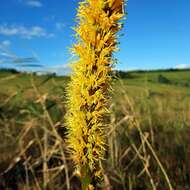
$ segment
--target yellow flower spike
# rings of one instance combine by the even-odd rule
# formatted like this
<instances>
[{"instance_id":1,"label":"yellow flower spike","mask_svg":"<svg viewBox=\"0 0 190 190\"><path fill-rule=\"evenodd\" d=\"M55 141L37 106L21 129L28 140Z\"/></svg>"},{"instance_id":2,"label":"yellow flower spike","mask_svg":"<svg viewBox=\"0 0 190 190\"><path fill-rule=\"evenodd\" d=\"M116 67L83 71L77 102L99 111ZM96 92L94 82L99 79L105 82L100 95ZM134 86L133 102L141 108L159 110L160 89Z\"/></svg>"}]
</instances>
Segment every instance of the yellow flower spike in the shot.
<instances>
[{"instance_id":1,"label":"yellow flower spike","mask_svg":"<svg viewBox=\"0 0 190 190\"><path fill-rule=\"evenodd\" d=\"M71 155L77 169L79 169L83 178L82 187L84 190L89 189L94 189L93 185L91 184L94 179L101 176L101 162L104 157L105 145L105 135L104 133L106 125L105 116L110 113L108 108L109 104L109 93L111 90L110 84L111 78L109 75L112 70L112 53L117 50L116 45L117 38L116 34L121 28L119 21L124 15L123 8L124 4L124 0L85 0L79 4L77 17L78 25L75 29L77 42L72 48L72 52L78 59L72 66L73 73L67 89L67 105L68 111L66 117L66 121L68 129L68 136L67 140Z\"/></svg>"}]
</instances>

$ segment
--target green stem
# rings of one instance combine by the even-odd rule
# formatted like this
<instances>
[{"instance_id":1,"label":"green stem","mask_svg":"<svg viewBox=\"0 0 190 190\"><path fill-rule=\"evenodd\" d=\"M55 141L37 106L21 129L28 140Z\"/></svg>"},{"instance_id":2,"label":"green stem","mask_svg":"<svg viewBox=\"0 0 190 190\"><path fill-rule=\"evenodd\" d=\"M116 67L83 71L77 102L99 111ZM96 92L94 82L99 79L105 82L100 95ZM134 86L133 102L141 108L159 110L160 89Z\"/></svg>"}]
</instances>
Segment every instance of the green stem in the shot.
<instances>
[{"instance_id":1,"label":"green stem","mask_svg":"<svg viewBox=\"0 0 190 190\"><path fill-rule=\"evenodd\" d=\"M82 177L81 178L82 186L82 190L87 190L89 185L90 185L91 181L91 176L90 171L88 167L89 166L84 166L81 170Z\"/></svg>"}]
</instances>

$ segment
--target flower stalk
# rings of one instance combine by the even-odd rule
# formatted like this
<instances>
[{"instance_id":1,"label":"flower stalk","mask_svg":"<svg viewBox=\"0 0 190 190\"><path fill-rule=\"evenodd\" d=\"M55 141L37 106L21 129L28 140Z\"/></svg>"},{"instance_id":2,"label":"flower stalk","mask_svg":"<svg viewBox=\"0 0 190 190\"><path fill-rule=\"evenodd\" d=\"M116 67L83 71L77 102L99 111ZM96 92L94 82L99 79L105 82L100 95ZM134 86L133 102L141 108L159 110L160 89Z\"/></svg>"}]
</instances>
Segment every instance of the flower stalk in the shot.
<instances>
[{"instance_id":1,"label":"flower stalk","mask_svg":"<svg viewBox=\"0 0 190 190\"><path fill-rule=\"evenodd\" d=\"M105 128L107 125L105 118L109 113L109 100L110 84L111 78L110 74L112 70L113 61L112 56L113 52L117 50L117 42L116 33L122 28L122 24L119 22L124 15L123 7L124 5L124 0L85 0L79 4L77 18L78 24L76 28L75 27L77 43L73 46L72 51L77 58L76 62L71 65L73 71L70 82L67 89L67 104L68 112L66 118L68 129L68 144L72 158L83 179L87 184L83 183L83 189L93 189L92 182L94 177L101 177L101 162L104 158L105 146Z\"/></svg>"}]
</instances>

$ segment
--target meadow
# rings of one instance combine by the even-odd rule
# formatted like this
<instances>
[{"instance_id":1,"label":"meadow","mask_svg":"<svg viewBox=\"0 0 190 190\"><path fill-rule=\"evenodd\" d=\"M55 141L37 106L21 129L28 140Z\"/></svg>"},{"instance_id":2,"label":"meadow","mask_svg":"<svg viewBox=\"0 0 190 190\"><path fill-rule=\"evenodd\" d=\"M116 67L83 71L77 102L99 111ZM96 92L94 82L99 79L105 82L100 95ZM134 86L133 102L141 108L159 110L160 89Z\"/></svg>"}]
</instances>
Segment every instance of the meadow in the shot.
<instances>
[{"instance_id":1,"label":"meadow","mask_svg":"<svg viewBox=\"0 0 190 190\"><path fill-rule=\"evenodd\" d=\"M111 114L109 118L106 118L109 125L107 129L107 149L103 165L104 171L104 185L100 181L98 189L103 189L107 190L111 189L118 190L122 189L133 190L149 190L153 189L164 190L169 189L182 190L186 190L190 189L190 140L189 136L190 132L190 70L161 70L159 71L140 71L128 72L118 71L113 74L112 95L110 108ZM0 189L67 189L80 189L80 181L78 175L73 168L73 164L68 154L65 140L65 136L67 132L64 118L66 111L65 104L66 100L65 95L65 90L70 77L55 76L53 74L41 75L12 72L3 70L0 73L0 137L1 141L0 148Z\"/></svg>"}]
</instances>

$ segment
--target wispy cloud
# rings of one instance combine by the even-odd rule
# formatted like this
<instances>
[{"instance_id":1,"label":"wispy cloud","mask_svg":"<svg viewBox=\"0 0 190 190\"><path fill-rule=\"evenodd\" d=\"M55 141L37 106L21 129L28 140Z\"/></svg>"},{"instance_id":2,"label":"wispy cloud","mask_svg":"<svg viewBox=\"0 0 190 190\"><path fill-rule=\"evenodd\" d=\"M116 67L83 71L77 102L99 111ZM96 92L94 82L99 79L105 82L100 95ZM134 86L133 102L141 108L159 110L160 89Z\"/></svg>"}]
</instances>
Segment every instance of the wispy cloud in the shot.
<instances>
[{"instance_id":1,"label":"wispy cloud","mask_svg":"<svg viewBox=\"0 0 190 190\"><path fill-rule=\"evenodd\" d=\"M5 60L0 58L0 64L2 64L6 61Z\"/></svg>"},{"instance_id":2,"label":"wispy cloud","mask_svg":"<svg viewBox=\"0 0 190 190\"><path fill-rule=\"evenodd\" d=\"M49 21L50 22L55 21L56 17L56 15L50 15L46 16L42 19L44 19L44 21Z\"/></svg>"},{"instance_id":3,"label":"wispy cloud","mask_svg":"<svg viewBox=\"0 0 190 190\"><path fill-rule=\"evenodd\" d=\"M5 51L5 50L1 52L0 53L0 63L9 63L20 64L18 65L22 66L24 65L22 64L27 64L23 66L28 66L26 65L29 63L31 67L31 62L34 67L35 66L40 66L40 64L33 64L34 63L38 63L39 61L37 57L33 55L28 57L23 57L22 55L22 57L15 54L10 51Z\"/></svg>"},{"instance_id":4,"label":"wispy cloud","mask_svg":"<svg viewBox=\"0 0 190 190\"><path fill-rule=\"evenodd\" d=\"M11 44L12 43L8 40L3 40L5 41L1 41L0 44L0 64L4 63L5 62L9 59L11 59L15 57L13 54L8 51L9 48Z\"/></svg>"},{"instance_id":5,"label":"wispy cloud","mask_svg":"<svg viewBox=\"0 0 190 190\"><path fill-rule=\"evenodd\" d=\"M185 69L190 68L190 64L179 64L174 67L177 69Z\"/></svg>"},{"instance_id":6,"label":"wispy cloud","mask_svg":"<svg viewBox=\"0 0 190 190\"><path fill-rule=\"evenodd\" d=\"M43 6L42 2L38 0L28 0L23 2L25 3L25 4L30 7L39 8Z\"/></svg>"},{"instance_id":7,"label":"wispy cloud","mask_svg":"<svg viewBox=\"0 0 190 190\"><path fill-rule=\"evenodd\" d=\"M0 25L0 35L11 36L19 36L26 39L31 39L37 37L48 37L46 38L52 37L55 35L51 33L49 33L43 28L39 26L28 27L28 28L24 26L20 25L9 25L3 24L5 25Z\"/></svg>"},{"instance_id":8,"label":"wispy cloud","mask_svg":"<svg viewBox=\"0 0 190 190\"><path fill-rule=\"evenodd\" d=\"M56 73L58 75L67 75L71 73L71 69L68 65L64 64L59 64L61 65L56 65L44 68L45 69L41 72L44 73Z\"/></svg>"},{"instance_id":9,"label":"wispy cloud","mask_svg":"<svg viewBox=\"0 0 190 190\"><path fill-rule=\"evenodd\" d=\"M9 51L10 50L5 49L1 48L3 49L0 49L0 63L6 63L13 62L11 61L17 58L17 56L16 55Z\"/></svg>"},{"instance_id":10,"label":"wispy cloud","mask_svg":"<svg viewBox=\"0 0 190 190\"><path fill-rule=\"evenodd\" d=\"M0 56L6 58L15 58L16 56L11 53L7 51L8 52L3 51L5 52L0 52Z\"/></svg>"},{"instance_id":11,"label":"wispy cloud","mask_svg":"<svg viewBox=\"0 0 190 190\"><path fill-rule=\"evenodd\" d=\"M5 41L0 42L0 49L4 49L8 48L11 44L12 43L8 40L3 40Z\"/></svg>"},{"instance_id":12,"label":"wispy cloud","mask_svg":"<svg viewBox=\"0 0 190 190\"><path fill-rule=\"evenodd\" d=\"M57 22L55 25L57 30L58 30L62 31L66 26L66 24L61 22Z\"/></svg>"},{"instance_id":13,"label":"wispy cloud","mask_svg":"<svg viewBox=\"0 0 190 190\"><path fill-rule=\"evenodd\" d=\"M12 41L6 40L3 41L0 41L0 64L5 64L9 63L9 64L11 63L20 64L20 66L23 66L23 64L27 64L24 66L27 66L29 64L33 66L38 66L39 64L37 65L32 63L40 62L39 61L39 60L37 56L33 51L31 56L23 57L24 56L19 56L14 53L10 50L11 42Z\"/></svg>"}]
</instances>

